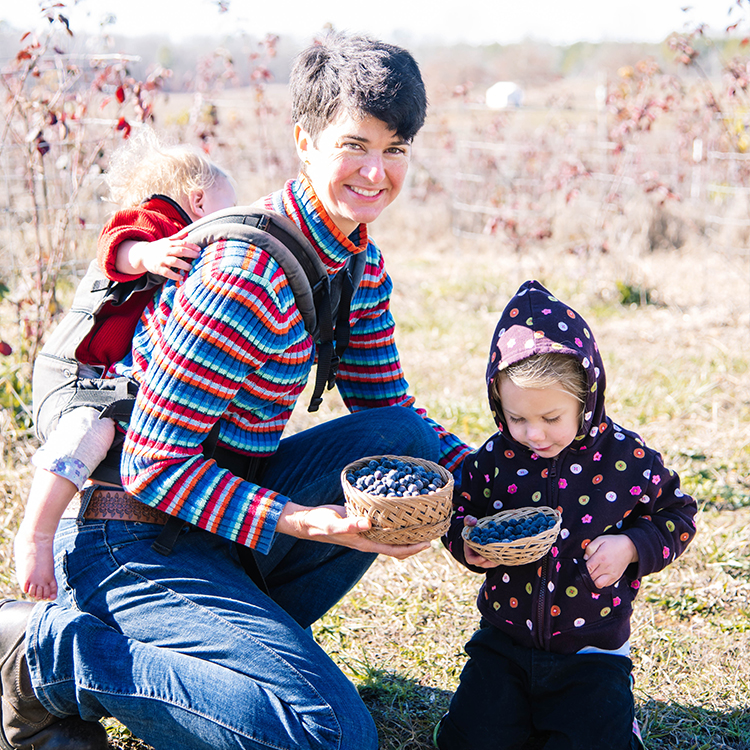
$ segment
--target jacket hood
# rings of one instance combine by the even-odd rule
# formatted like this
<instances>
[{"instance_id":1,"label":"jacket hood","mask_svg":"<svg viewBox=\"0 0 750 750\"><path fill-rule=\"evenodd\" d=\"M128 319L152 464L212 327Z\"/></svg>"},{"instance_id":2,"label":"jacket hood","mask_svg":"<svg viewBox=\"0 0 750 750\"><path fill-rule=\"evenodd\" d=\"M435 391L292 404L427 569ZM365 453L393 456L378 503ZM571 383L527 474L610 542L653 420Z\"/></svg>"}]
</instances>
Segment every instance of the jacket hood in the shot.
<instances>
[{"instance_id":1,"label":"jacket hood","mask_svg":"<svg viewBox=\"0 0 750 750\"><path fill-rule=\"evenodd\" d=\"M493 335L486 375L489 404L498 428L510 438L502 413L498 413L491 396L491 385L496 375L509 366L537 354L553 352L572 355L581 362L588 379L588 388L582 429L570 448L574 450L583 450L591 445L605 420L604 398L605 392L605 373L599 350L590 328L580 315L558 299L537 281L531 280L522 284L503 312Z\"/></svg>"}]
</instances>

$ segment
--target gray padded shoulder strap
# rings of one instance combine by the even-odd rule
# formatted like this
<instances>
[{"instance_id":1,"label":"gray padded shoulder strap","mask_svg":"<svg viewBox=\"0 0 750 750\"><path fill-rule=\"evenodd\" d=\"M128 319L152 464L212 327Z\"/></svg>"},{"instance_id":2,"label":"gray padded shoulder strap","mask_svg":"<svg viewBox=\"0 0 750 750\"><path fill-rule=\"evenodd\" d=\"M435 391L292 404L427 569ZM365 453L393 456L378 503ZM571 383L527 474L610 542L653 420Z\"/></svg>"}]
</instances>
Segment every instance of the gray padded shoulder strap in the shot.
<instances>
[{"instance_id":1,"label":"gray padded shoulder strap","mask_svg":"<svg viewBox=\"0 0 750 750\"><path fill-rule=\"evenodd\" d=\"M316 310L315 295L324 288L329 288L330 284L326 269L316 251L299 229L290 219L274 212L252 206L245 206L222 210L196 222L189 227L187 240L203 248L218 240L237 240L247 242L268 251L282 268L288 280L307 331L317 338L319 323Z\"/></svg>"}]
</instances>

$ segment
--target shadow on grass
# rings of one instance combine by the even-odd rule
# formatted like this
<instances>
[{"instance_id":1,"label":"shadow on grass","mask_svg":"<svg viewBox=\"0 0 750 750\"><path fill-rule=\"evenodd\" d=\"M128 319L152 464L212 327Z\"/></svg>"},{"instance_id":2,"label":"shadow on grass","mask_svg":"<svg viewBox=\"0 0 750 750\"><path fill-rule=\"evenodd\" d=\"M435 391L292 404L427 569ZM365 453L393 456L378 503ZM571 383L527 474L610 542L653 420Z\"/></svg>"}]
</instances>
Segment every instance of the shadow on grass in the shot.
<instances>
[{"instance_id":1,"label":"shadow on grass","mask_svg":"<svg viewBox=\"0 0 750 750\"><path fill-rule=\"evenodd\" d=\"M738 709L728 712L713 711L697 706L690 706L653 700L637 702L636 712L641 728L647 750L685 750L689 748L697 750L750 750L750 708Z\"/></svg>"},{"instance_id":2,"label":"shadow on grass","mask_svg":"<svg viewBox=\"0 0 750 750\"><path fill-rule=\"evenodd\" d=\"M452 692L422 685L417 681L397 674L370 668L365 680L357 685L359 693L374 719L379 734L379 750L434 750L432 737L435 726L448 708ZM537 738L530 741L524 750L542 750L543 742Z\"/></svg>"},{"instance_id":3,"label":"shadow on grass","mask_svg":"<svg viewBox=\"0 0 750 750\"><path fill-rule=\"evenodd\" d=\"M433 748L432 735L435 726L447 709L452 692L422 685L417 681L401 675L370 668L365 679L360 681L357 688L377 727L379 738L379 750L429 750Z\"/></svg>"},{"instance_id":4,"label":"shadow on grass","mask_svg":"<svg viewBox=\"0 0 750 750\"><path fill-rule=\"evenodd\" d=\"M359 692L378 728L380 750L434 750L432 739L434 727L448 708L452 692L426 686L413 679L381 670L370 669L365 680L358 685ZM647 750L750 750L750 708L721 713L696 706L688 706L650 700L637 702L636 711ZM540 735L532 738L524 750L543 750L546 738Z\"/></svg>"}]
</instances>

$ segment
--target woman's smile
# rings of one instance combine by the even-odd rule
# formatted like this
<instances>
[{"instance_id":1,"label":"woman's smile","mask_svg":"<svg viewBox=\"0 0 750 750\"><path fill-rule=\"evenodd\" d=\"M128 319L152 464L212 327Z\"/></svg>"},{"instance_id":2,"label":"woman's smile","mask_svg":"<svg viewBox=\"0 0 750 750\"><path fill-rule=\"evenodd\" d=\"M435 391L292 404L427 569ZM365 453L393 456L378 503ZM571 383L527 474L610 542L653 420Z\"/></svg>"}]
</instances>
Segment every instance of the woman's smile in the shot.
<instances>
[{"instance_id":1,"label":"woman's smile","mask_svg":"<svg viewBox=\"0 0 750 750\"><path fill-rule=\"evenodd\" d=\"M373 117L356 118L343 113L314 139L299 126L294 127L298 152L305 165L305 171L331 220L347 237L359 224L372 222L400 194L408 169L412 147L381 121Z\"/></svg>"}]
</instances>

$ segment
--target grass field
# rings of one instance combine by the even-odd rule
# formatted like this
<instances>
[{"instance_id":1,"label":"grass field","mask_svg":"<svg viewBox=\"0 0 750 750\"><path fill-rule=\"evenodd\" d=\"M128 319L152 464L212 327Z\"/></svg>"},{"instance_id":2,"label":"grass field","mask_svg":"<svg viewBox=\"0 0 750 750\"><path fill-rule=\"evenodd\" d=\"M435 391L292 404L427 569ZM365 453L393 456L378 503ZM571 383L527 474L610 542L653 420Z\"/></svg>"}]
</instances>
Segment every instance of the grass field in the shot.
<instances>
[{"instance_id":1,"label":"grass field","mask_svg":"<svg viewBox=\"0 0 750 750\"><path fill-rule=\"evenodd\" d=\"M393 305L404 369L419 402L431 415L472 444L479 444L492 430L483 384L489 338L502 307L523 280L535 277L583 314L595 332L608 370L608 411L620 423L639 432L680 473L686 489L696 496L700 508L697 537L682 559L662 573L646 579L636 603L633 638L637 710L648 750L750 750L750 651L748 644L750 605L750 277L746 256L728 253L702 235L694 237L680 250L574 253L548 242L517 254L495 237L457 238L451 233L450 213L442 200L418 203L405 196L378 221L371 232L383 249L396 289ZM474 600L481 579L456 565L436 542L431 549L404 562L380 558L354 591L315 626L315 637L357 684L379 727L382 750L430 748L433 725L445 709L464 663L463 646L479 622ZM11 546L31 477L29 459L36 445L27 435L10 441L6 438L0 475L4 495L0 511L0 589L4 595L19 596L13 579ZM320 415L296 414L290 426L294 431L342 412L337 398L327 398ZM130 750L146 747L116 724L111 725L112 746ZM653 304L639 304L645 295L628 296L628 290L648 291Z\"/></svg>"},{"instance_id":2,"label":"grass field","mask_svg":"<svg viewBox=\"0 0 750 750\"><path fill-rule=\"evenodd\" d=\"M484 396L483 376L489 339L500 310L522 279L536 277L582 313L594 330L607 367L609 414L642 434L648 443L661 451L699 503L698 535L684 557L660 574L646 578L636 604L632 639L638 716L648 749L750 749L748 617L750 608L750 373L748 353L749 272L717 249L699 243L678 253L669 251L621 259L604 256L582 258L548 248L519 257L488 239L455 241L441 224L441 212L412 213L414 238L395 220L374 235L390 251L389 266L399 292L394 303L405 367L421 403L474 445L491 429ZM380 559L354 592L320 623L317 637L358 683L380 726L382 749L429 748L431 727L445 709L465 659L462 649L478 622L474 601L481 578L460 568L436 542L430 551L404 562ZM658 294L660 305L621 305L617 295L618 281L635 277ZM415 251L418 227L427 225L441 240ZM404 235L415 242L405 247Z\"/></svg>"}]
</instances>

